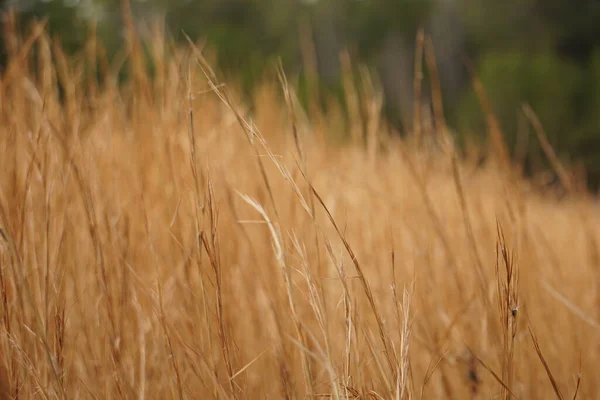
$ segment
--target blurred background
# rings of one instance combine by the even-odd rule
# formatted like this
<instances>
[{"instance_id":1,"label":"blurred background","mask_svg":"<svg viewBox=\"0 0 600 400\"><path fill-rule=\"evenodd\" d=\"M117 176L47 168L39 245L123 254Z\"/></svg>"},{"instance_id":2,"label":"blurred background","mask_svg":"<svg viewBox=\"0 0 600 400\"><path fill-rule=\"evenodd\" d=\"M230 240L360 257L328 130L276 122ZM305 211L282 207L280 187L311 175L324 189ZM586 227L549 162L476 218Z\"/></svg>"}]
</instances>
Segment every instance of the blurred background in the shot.
<instances>
[{"instance_id":1,"label":"blurred background","mask_svg":"<svg viewBox=\"0 0 600 400\"><path fill-rule=\"evenodd\" d=\"M521 106L528 103L537 114L553 146L563 159L581 161L587 170L590 187L597 188L600 181L600 0L227 0L131 0L131 7L140 37L151 37L153 23L162 23L171 43L185 41L184 32L195 40L205 40L220 70L249 93L261 82L274 76L276 62L280 56L287 74L294 77L301 98L307 101L306 88L309 84L319 87L320 107L325 108L335 98L344 106L343 76L349 65L368 67L383 94L385 119L400 133L410 130L412 121L415 39L420 26L430 36L435 53L448 125L459 135L478 141L485 130L485 117L473 88L469 65L483 84L510 148L516 149L523 130L529 129ZM84 45L92 23L105 46L109 59L123 46L123 24L120 0L0 0L3 10L14 9L20 13L23 28L28 19L48 17L50 33L59 37L67 51L75 52ZM528 144L526 165L532 169L546 161L538 146L532 138ZM424 112L430 109L427 74L424 78Z\"/></svg>"}]
</instances>

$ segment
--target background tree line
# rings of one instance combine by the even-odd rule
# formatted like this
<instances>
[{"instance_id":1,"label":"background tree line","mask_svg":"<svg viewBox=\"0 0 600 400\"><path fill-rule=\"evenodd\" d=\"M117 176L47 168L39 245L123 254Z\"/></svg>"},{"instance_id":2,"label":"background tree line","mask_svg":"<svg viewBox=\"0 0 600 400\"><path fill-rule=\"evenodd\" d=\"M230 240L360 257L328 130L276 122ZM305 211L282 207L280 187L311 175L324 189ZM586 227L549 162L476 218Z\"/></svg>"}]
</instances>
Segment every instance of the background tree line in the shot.
<instances>
[{"instance_id":1,"label":"background tree line","mask_svg":"<svg viewBox=\"0 0 600 400\"><path fill-rule=\"evenodd\" d=\"M413 103L414 47L416 32L421 25L432 36L449 125L456 131L476 139L485 129L485 120L472 86L465 60L472 63L487 92L511 148L515 148L519 132L523 124L522 103L529 103L541 119L551 143L562 157L583 160L591 186L596 189L600 183L600 25L600 2L596 0L280 0L132 0L131 7L143 33L143 22L164 15L167 30L174 40L184 40L183 31L194 39L205 37L211 48L215 49L219 66L225 73L235 75L248 91L271 69L277 57L281 57L287 70L300 76L300 80L316 79L323 94L343 97L340 54L346 50L354 60L367 64L377 75L384 93L387 117L402 131L410 128ZM3 9L16 8L24 18L48 16L50 31L59 36L67 49L73 51L81 47L86 38L88 23L93 20L110 56L122 43L120 0L4 0ZM526 159L528 167L533 168L543 160L539 146L530 140ZM308 45L312 54L309 58L305 52Z\"/></svg>"}]
</instances>

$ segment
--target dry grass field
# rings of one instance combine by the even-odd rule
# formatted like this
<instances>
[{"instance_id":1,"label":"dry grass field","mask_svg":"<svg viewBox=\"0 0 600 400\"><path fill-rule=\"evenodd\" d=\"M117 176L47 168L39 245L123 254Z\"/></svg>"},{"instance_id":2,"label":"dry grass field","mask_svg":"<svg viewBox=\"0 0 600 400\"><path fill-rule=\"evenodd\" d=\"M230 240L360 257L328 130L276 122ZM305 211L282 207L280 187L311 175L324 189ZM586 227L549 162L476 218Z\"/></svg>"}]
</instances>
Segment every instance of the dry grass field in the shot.
<instances>
[{"instance_id":1,"label":"dry grass field","mask_svg":"<svg viewBox=\"0 0 600 400\"><path fill-rule=\"evenodd\" d=\"M535 188L497 155L481 165L456 153L445 130L420 128L421 136L433 137L436 145L419 145L415 133L402 141L383 132L375 116L379 106L376 95L369 104L366 145L357 140L334 144L325 134L345 129L335 113L307 118L296 101L291 87L275 78L258 89L252 113L236 98L235 89L216 80L197 49L168 47L158 36L148 46L156 67L151 80L140 59L140 43L130 34L121 65L104 63L100 47L93 40L79 57L67 58L39 24L22 40L10 32L4 32L10 60L0 79L0 365L4 398L301 399L307 398L416 399L593 399L600 391L597 376L600 362L600 213L596 201L574 189L562 198ZM113 77L119 67L131 71L128 85L117 86ZM82 66L91 59L99 70ZM94 74L105 77L99 85Z\"/></svg>"}]
</instances>

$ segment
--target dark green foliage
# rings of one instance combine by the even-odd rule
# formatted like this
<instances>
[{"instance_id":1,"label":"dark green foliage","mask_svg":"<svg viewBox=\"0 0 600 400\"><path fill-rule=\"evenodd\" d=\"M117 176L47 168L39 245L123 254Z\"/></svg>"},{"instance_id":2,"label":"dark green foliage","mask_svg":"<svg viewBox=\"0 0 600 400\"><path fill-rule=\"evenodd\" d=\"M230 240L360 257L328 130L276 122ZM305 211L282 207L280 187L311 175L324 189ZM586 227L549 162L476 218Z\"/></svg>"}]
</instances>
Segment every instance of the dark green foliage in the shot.
<instances>
[{"instance_id":1,"label":"dark green foliage","mask_svg":"<svg viewBox=\"0 0 600 400\"><path fill-rule=\"evenodd\" d=\"M480 62L477 72L491 100L494 111L501 123L510 145L514 145L518 119L517 114L522 103L528 103L536 112L545 125L552 143L556 144L564 140L579 113L576 102L579 92L583 87L583 83L576 67L549 54L534 55L525 53L503 53L487 54ZM470 91L465 97L459 111L464 128L480 131L484 128L484 117L479 110L479 102L474 92Z\"/></svg>"},{"instance_id":2,"label":"dark green foliage","mask_svg":"<svg viewBox=\"0 0 600 400\"><path fill-rule=\"evenodd\" d=\"M401 33L411 41L417 30L425 21L431 10L432 0L374 0L370 1L344 0L346 13L343 19L347 30L356 41L359 53L364 57L368 58L379 50L385 36L393 31Z\"/></svg>"},{"instance_id":3,"label":"dark green foliage","mask_svg":"<svg viewBox=\"0 0 600 400\"><path fill-rule=\"evenodd\" d=\"M290 23L294 10L272 2L235 0L221 1L175 1L165 7L168 26L176 39L183 39L183 32L193 38L207 38L207 44L217 50L219 65L225 72L234 72L240 76L245 89L250 89L254 82L261 79L265 69L279 57L288 62L297 56L296 51L297 45L295 37L296 26Z\"/></svg>"},{"instance_id":4,"label":"dark green foliage","mask_svg":"<svg viewBox=\"0 0 600 400\"><path fill-rule=\"evenodd\" d=\"M40 20L48 17L49 23L47 28L51 36L60 36L62 44L66 51L70 52L74 51L82 46L85 40L87 28L87 22L78 11L77 7L65 5L63 1L29 1L25 2L21 1L7 1L2 9L6 9L10 6L14 7L20 14L21 26L24 30L26 26L26 22L34 18Z\"/></svg>"}]
</instances>

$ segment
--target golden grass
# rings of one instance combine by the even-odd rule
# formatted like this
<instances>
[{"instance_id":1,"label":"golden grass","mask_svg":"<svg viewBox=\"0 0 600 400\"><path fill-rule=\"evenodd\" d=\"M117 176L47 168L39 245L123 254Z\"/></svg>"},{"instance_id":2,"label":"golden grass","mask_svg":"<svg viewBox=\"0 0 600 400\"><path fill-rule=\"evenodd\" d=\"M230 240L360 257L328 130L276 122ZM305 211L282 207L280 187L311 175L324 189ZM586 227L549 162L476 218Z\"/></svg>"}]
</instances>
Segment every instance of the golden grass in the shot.
<instances>
[{"instance_id":1,"label":"golden grass","mask_svg":"<svg viewBox=\"0 0 600 400\"><path fill-rule=\"evenodd\" d=\"M532 189L513 173L490 162L481 167L460 159L449 144L436 151L383 135L377 121L366 123L369 144L328 145L317 133L340 128L335 119L323 117L313 126L304 118L282 73L281 84L265 84L256 95L257 109L250 117L215 78L197 51L167 50L158 35L151 47L157 73L153 80L143 71L134 37L127 39L133 77L128 87L116 87L109 64L100 73L108 77L100 87L82 66L85 59L67 59L39 25L29 39L14 48L0 84L0 228L0 364L5 398L348 398L381 399L594 398L600 389L596 376L600 361L600 258L598 250L600 214L594 201L576 193L561 201ZM95 63L101 47L90 41L87 54ZM375 97L367 115L374 119L381 101Z\"/></svg>"}]
</instances>

